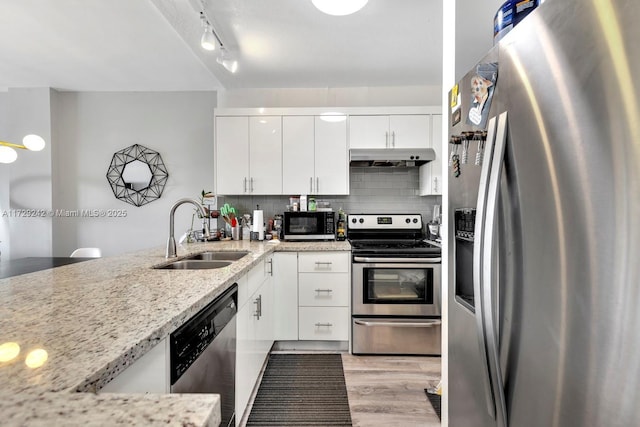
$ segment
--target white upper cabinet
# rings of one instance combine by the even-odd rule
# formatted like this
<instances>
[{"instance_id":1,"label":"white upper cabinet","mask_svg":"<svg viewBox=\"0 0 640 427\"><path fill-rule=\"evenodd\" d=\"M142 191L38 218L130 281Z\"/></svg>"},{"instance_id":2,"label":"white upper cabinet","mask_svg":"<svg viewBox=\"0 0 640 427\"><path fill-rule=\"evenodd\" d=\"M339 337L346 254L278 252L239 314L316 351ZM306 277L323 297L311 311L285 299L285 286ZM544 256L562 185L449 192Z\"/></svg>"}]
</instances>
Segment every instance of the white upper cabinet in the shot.
<instances>
[{"instance_id":1,"label":"white upper cabinet","mask_svg":"<svg viewBox=\"0 0 640 427\"><path fill-rule=\"evenodd\" d=\"M259 195L282 194L282 176L280 172L282 167L282 125L280 116L258 116L254 117L240 116L216 117L216 192L220 194L250 194Z\"/></svg>"},{"instance_id":2,"label":"white upper cabinet","mask_svg":"<svg viewBox=\"0 0 640 427\"><path fill-rule=\"evenodd\" d=\"M282 118L283 124L283 194L308 194L313 192L313 186L315 178L315 161L314 146L315 142L314 131L314 116L286 116Z\"/></svg>"},{"instance_id":3,"label":"white upper cabinet","mask_svg":"<svg viewBox=\"0 0 640 427\"><path fill-rule=\"evenodd\" d=\"M250 148L249 159L250 171L249 186L249 194L267 195L272 194L282 194L282 125L281 116L258 116L249 118L249 144Z\"/></svg>"},{"instance_id":4,"label":"white upper cabinet","mask_svg":"<svg viewBox=\"0 0 640 427\"><path fill-rule=\"evenodd\" d=\"M324 117L315 116L315 173L316 179L313 194L345 195L349 194L349 165L347 141L347 120L337 121L326 121Z\"/></svg>"},{"instance_id":5,"label":"white upper cabinet","mask_svg":"<svg viewBox=\"0 0 640 427\"><path fill-rule=\"evenodd\" d=\"M396 149L434 148L439 157L421 171L421 195L441 194L440 158L441 108L435 107L359 107L340 109L340 114L332 113L327 121L325 108L270 108L266 109L248 108L217 109L215 117L215 171L216 185L215 192L221 195L349 195L349 149L365 148ZM439 141L432 146L432 141Z\"/></svg>"},{"instance_id":6,"label":"white upper cabinet","mask_svg":"<svg viewBox=\"0 0 640 427\"><path fill-rule=\"evenodd\" d=\"M341 121L326 121L321 117L315 116L284 116L282 120L283 124L283 162L282 166L283 194L319 194L340 195L349 194L348 156L346 119Z\"/></svg>"},{"instance_id":7,"label":"white upper cabinet","mask_svg":"<svg viewBox=\"0 0 640 427\"><path fill-rule=\"evenodd\" d=\"M222 194L247 194L248 186L248 181L250 177L249 168L249 117L217 117L215 122L216 142L216 153L215 157L216 171L216 183L217 193Z\"/></svg>"},{"instance_id":8,"label":"white upper cabinet","mask_svg":"<svg viewBox=\"0 0 640 427\"><path fill-rule=\"evenodd\" d=\"M430 129L430 116L426 114L416 114L414 115L352 115L349 119L349 148L425 148L429 147Z\"/></svg>"},{"instance_id":9,"label":"white upper cabinet","mask_svg":"<svg viewBox=\"0 0 640 427\"><path fill-rule=\"evenodd\" d=\"M442 195L442 167L443 163L442 142L442 115L436 114L431 116L431 128L430 147L433 148L436 154L436 159L420 167L419 175L420 179L420 195Z\"/></svg>"},{"instance_id":10,"label":"white upper cabinet","mask_svg":"<svg viewBox=\"0 0 640 427\"><path fill-rule=\"evenodd\" d=\"M429 138L430 136L430 115L389 115L391 139L391 148L428 148L430 144Z\"/></svg>"},{"instance_id":11,"label":"white upper cabinet","mask_svg":"<svg viewBox=\"0 0 640 427\"><path fill-rule=\"evenodd\" d=\"M349 148L389 148L389 116L384 115L362 116L353 115L349 117Z\"/></svg>"}]
</instances>

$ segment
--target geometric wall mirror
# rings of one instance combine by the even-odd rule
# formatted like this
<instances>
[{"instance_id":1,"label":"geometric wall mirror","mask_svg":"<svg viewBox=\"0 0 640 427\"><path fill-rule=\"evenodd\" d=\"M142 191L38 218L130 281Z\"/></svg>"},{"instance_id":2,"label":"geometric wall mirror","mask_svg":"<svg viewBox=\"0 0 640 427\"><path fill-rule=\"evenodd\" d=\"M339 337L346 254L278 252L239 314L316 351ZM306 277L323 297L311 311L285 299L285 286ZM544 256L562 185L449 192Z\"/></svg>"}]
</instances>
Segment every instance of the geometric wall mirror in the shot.
<instances>
[{"instance_id":1,"label":"geometric wall mirror","mask_svg":"<svg viewBox=\"0 0 640 427\"><path fill-rule=\"evenodd\" d=\"M168 178L168 173L159 153L141 145L135 144L115 153L114 154L106 176L110 184L115 197L138 207L160 198Z\"/></svg>"}]
</instances>

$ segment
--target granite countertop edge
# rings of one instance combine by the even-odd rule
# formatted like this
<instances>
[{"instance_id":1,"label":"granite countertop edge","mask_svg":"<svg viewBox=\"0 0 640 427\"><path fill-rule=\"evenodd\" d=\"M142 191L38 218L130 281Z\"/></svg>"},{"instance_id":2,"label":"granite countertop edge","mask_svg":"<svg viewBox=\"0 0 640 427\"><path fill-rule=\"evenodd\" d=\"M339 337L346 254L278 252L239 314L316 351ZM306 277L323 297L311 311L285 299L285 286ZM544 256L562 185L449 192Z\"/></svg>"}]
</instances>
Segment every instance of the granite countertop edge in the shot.
<instances>
[{"instance_id":1,"label":"granite countertop edge","mask_svg":"<svg viewBox=\"0 0 640 427\"><path fill-rule=\"evenodd\" d=\"M168 271L151 268L169 263L164 257L164 248L156 248L64 266L53 269L0 280L0 297L11 295L6 305L0 302L0 330L21 324L21 320L36 329L48 319L39 319L21 299L40 294L48 295L50 306L59 293L67 291L80 296L82 286L94 287L109 296L107 289L116 292L125 288L122 282L130 283L133 290L130 295L146 295L149 299L138 304L164 302L155 322L144 317L155 315L154 310L133 316L141 319L140 328L130 331L121 324L114 328L113 337L107 334L108 328L102 328L106 347L93 349L89 340L69 357L68 363L58 361L55 366L38 375L29 370L16 368L17 363L0 362L0 378L6 385L0 396L0 409L7 414L7 425L37 425L48 420L64 419L66 425L81 425L115 419L128 425L179 425L212 426L220 423L219 395L203 394L194 400L179 394L155 395L142 395L99 393L97 391L228 288L268 255L275 252L330 251L350 251L349 242L267 242L228 241L190 244L178 247L178 259L207 250L248 250L251 254L233 263L226 271L208 270ZM170 290L168 298L181 299L175 304L169 304L158 295L147 295L149 289L156 290L156 286ZM12 335L0 333L0 344L20 339L20 333L29 334L27 329L16 327L19 331ZM85 330L80 328L65 334L71 339L84 343ZM61 319L52 320L72 329L73 319ZM119 330L127 332L131 335L121 339L116 337ZM95 351L95 361L82 351ZM85 278L90 271L95 277L95 281ZM114 271L121 262L123 271ZM115 349L107 346L110 342L119 347ZM184 285L184 301L180 292ZM76 361L79 369L71 366ZM90 300L85 294L83 301Z\"/></svg>"}]
</instances>

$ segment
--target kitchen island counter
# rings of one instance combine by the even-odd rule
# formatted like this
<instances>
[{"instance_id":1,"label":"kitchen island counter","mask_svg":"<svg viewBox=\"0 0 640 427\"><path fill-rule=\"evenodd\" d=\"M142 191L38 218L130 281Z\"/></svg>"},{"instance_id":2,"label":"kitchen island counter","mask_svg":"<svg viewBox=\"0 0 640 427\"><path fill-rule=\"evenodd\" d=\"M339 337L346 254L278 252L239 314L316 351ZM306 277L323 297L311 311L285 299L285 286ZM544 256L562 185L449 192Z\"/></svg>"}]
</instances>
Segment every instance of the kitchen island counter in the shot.
<instances>
[{"instance_id":1,"label":"kitchen island counter","mask_svg":"<svg viewBox=\"0 0 640 427\"><path fill-rule=\"evenodd\" d=\"M123 416L130 416L128 425L184 425L216 425L220 418L218 395L204 395L192 402L178 395L158 395L148 398L142 395L106 395L84 394L75 392L95 392L153 347L230 286L269 253L278 250L298 251L311 250L350 250L348 242L268 242L227 241L183 245L178 248L178 257L207 250L248 250L249 254L227 267L211 270L164 270L151 268L169 262L164 257L164 248L156 248L123 255L96 259L0 280L0 345L20 346L16 358L0 363L0 380L3 385L0 412L16 416L8 421L10 425L38 424L37 418L23 418L28 414L47 414L44 419L55 424L56 416L63 424L83 424L82 420L91 415L98 423L101 415L107 416L112 409ZM36 348L46 351L46 360L42 366L30 369L25 363L26 356ZM151 415L143 421L136 418L140 414L139 405L144 405ZM75 410L66 411L64 401ZM52 410L52 406L61 408L59 412Z\"/></svg>"}]
</instances>

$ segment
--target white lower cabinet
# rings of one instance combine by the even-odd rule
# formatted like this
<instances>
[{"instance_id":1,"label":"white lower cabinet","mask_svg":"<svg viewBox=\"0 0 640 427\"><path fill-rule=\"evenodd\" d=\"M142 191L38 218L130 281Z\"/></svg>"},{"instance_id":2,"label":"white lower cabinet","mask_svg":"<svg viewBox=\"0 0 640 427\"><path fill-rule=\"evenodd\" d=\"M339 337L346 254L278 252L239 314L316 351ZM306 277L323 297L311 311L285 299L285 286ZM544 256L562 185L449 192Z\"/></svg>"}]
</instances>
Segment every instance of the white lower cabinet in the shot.
<instances>
[{"instance_id":1,"label":"white lower cabinet","mask_svg":"<svg viewBox=\"0 0 640 427\"><path fill-rule=\"evenodd\" d=\"M347 341L349 336L349 307L305 307L301 306L299 309L299 340Z\"/></svg>"},{"instance_id":2,"label":"white lower cabinet","mask_svg":"<svg viewBox=\"0 0 640 427\"><path fill-rule=\"evenodd\" d=\"M299 282L298 286L299 294L299 306L338 306L349 307L350 286L345 286L345 283L349 283L349 273L299 273Z\"/></svg>"},{"instance_id":3,"label":"white lower cabinet","mask_svg":"<svg viewBox=\"0 0 640 427\"><path fill-rule=\"evenodd\" d=\"M159 343L103 387L99 392L110 393L151 393L155 394L164 393L169 393L170 389L169 364L169 340L166 338L159 342Z\"/></svg>"},{"instance_id":4,"label":"white lower cabinet","mask_svg":"<svg viewBox=\"0 0 640 427\"><path fill-rule=\"evenodd\" d=\"M350 252L340 251L320 251L316 252L280 252L275 255L274 264L274 292L275 340L285 341L310 340L333 341L348 341L350 320L350 259Z\"/></svg>"},{"instance_id":5,"label":"white lower cabinet","mask_svg":"<svg viewBox=\"0 0 640 427\"><path fill-rule=\"evenodd\" d=\"M300 252L298 258L298 340L305 340L347 341L349 337L350 313L349 309L350 283L350 252Z\"/></svg>"},{"instance_id":6,"label":"white lower cabinet","mask_svg":"<svg viewBox=\"0 0 640 427\"><path fill-rule=\"evenodd\" d=\"M279 252L274 255L273 267L274 271L273 283L274 303L274 336L275 340L288 341L294 341L298 339L298 252Z\"/></svg>"},{"instance_id":7,"label":"white lower cabinet","mask_svg":"<svg viewBox=\"0 0 640 427\"><path fill-rule=\"evenodd\" d=\"M238 281L239 293L236 339L236 398L236 425L239 425L264 363L273 344L274 338L273 324L274 318L272 268L272 257L269 256Z\"/></svg>"}]
</instances>

